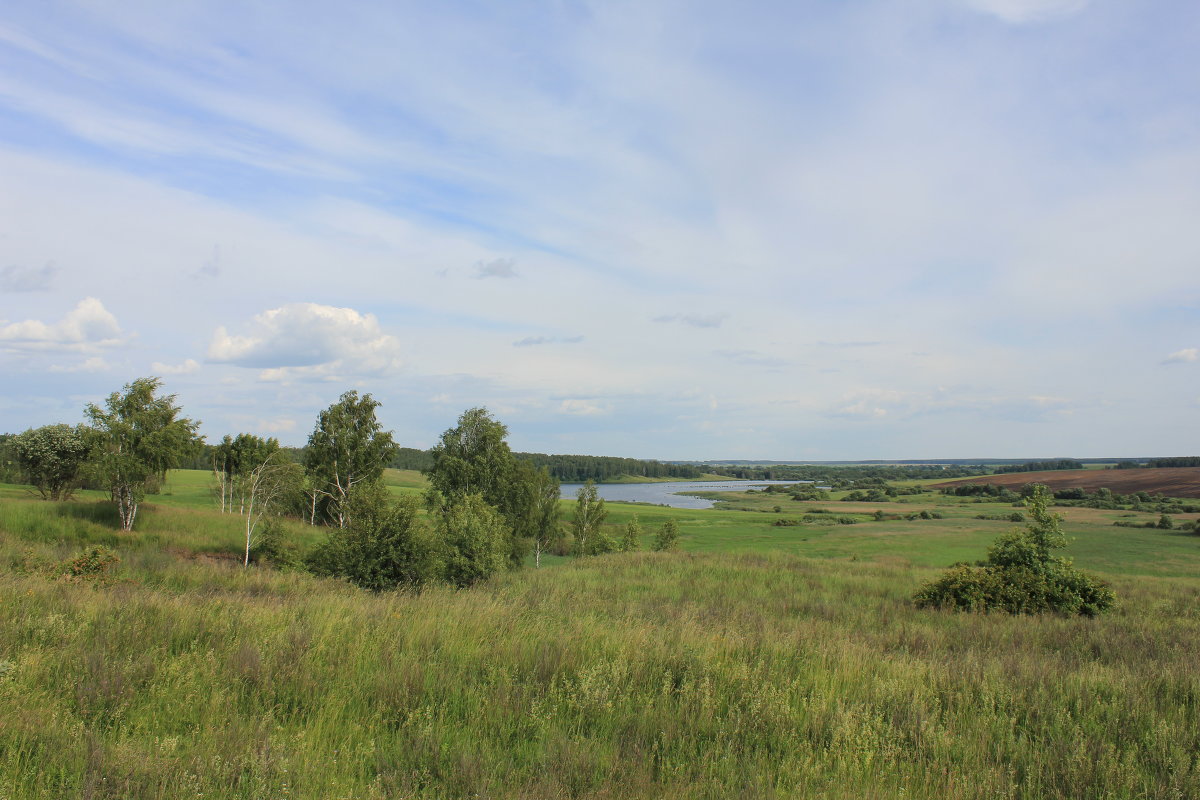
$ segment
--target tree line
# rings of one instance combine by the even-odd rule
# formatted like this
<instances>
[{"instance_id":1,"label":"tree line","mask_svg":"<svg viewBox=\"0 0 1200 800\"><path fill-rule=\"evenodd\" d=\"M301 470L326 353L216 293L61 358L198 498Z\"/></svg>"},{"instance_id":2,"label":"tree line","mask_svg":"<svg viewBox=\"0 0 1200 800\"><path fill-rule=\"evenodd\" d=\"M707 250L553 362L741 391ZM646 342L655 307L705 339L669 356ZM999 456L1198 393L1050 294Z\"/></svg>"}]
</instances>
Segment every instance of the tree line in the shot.
<instances>
[{"instance_id":1,"label":"tree line","mask_svg":"<svg viewBox=\"0 0 1200 800\"><path fill-rule=\"evenodd\" d=\"M908 465L867 465L859 466L837 465L775 465L766 467L746 466L726 466L710 465L705 468L709 473L745 480L783 480L812 481L838 488L846 488L855 482L874 481L880 484L887 481L917 480L935 478L951 479L991 473L990 469L981 465L958 465L912 464Z\"/></svg>"},{"instance_id":2,"label":"tree line","mask_svg":"<svg viewBox=\"0 0 1200 800\"><path fill-rule=\"evenodd\" d=\"M241 433L210 446L196 433L199 423L183 416L175 395L162 395L160 379L143 377L109 396L102 407L90 403L84 410L88 425L49 425L0 439L5 480L18 474L47 500L63 501L84 484L105 489L116 506L122 530L133 529L141 502L163 484L168 470L205 459L214 477L214 497L221 512L240 516L244 524L243 563L280 557L278 517L291 516L330 529L326 539L306 556L303 565L316 574L341 577L366 589L418 588L435 580L464 587L506 568L518 568L531 553L537 566L545 552L585 556L638 548L643 532L635 517L618 540L606 532L604 503L590 480L578 491L569 547L560 516L560 483L548 467L513 453L506 442L507 428L482 407L467 410L430 451L419 451L430 486L421 498L394 498L383 483L384 468L405 454L375 417L379 401L351 390L321 412L304 448L283 448L276 439ZM677 548L678 527L670 520L653 540L657 550Z\"/></svg>"},{"instance_id":3,"label":"tree line","mask_svg":"<svg viewBox=\"0 0 1200 800\"><path fill-rule=\"evenodd\" d=\"M1073 459L1059 459L1055 460L1032 461L1020 464L997 466L994 473L1000 474L1060 470L1071 470L1084 469L1084 465L1080 461Z\"/></svg>"}]
</instances>

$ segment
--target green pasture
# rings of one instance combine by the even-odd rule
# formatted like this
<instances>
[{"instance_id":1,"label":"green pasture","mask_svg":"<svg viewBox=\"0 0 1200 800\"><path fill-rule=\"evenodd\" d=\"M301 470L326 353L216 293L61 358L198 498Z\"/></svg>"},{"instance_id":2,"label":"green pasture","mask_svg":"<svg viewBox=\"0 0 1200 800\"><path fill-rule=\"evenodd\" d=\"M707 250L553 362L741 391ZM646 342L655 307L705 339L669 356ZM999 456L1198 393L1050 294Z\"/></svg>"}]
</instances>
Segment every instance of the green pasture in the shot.
<instances>
[{"instance_id":1,"label":"green pasture","mask_svg":"<svg viewBox=\"0 0 1200 800\"><path fill-rule=\"evenodd\" d=\"M300 572L241 566L242 520L218 511L207 472L175 470L125 534L102 493L85 492L66 504L39 501L22 487L0 486L0 799L66 798L538 798L852 798L941 800L1200 797L1200 537L1161 530L1113 527L1112 521L1153 520L1156 515L1064 507L1071 558L1113 583L1120 607L1101 618L1019 617L917 610L909 598L948 563L980 559L993 539L1016 523L974 517L1013 513L1013 506L926 493L887 503L798 502L781 493L718 492L722 507L701 511L609 502L608 527L615 538L635 513L644 527L643 549L667 518L680 524L682 552L543 558L544 568L511 571L470 589L374 594ZM113 548L121 559L101 582L70 578L62 566L96 543ZM414 494L425 485L419 472L388 471L385 479L396 494ZM327 531L291 520L286 533L301 551L321 541ZM857 524L775 526L804 516L857 519ZM941 519L903 519L925 510Z\"/></svg>"}]
</instances>

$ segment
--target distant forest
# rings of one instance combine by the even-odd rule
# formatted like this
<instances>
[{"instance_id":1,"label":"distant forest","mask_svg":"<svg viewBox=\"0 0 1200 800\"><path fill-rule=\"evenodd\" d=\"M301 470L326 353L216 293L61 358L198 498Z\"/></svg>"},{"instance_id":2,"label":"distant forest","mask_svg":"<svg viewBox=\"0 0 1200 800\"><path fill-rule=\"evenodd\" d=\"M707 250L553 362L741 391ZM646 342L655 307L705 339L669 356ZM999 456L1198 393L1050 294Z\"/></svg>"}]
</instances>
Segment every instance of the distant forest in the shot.
<instances>
[{"instance_id":1,"label":"distant forest","mask_svg":"<svg viewBox=\"0 0 1200 800\"><path fill-rule=\"evenodd\" d=\"M1200 467L1200 456L1193 456L1191 457L1176 457L1158 458L1150 459L1145 466L1153 468Z\"/></svg>"},{"instance_id":2,"label":"distant forest","mask_svg":"<svg viewBox=\"0 0 1200 800\"><path fill-rule=\"evenodd\" d=\"M600 482L623 476L659 478L695 479L701 477L702 471L695 466L617 457L578 455L557 455L519 452L513 454L516 458L531 462L535 468L547 467L551 475L560 481L570 483L592 480ZM397 469L426 470L433 464L433 458L429 452L412 448L402 448L388 466Z\"/></svg>"},{"instance_id":3,"label":"distant forest","mask_svg":"<svg viewBox=\"0 0 1200 800\"><path fill-rule=\"evenodd\" d=\"M1070 470L1083 469L1084 465L1080 461L1072 459L1059 459L1057 460L1033 461L1020 464L999 466L994 469L996 474L1046 471L1055 470Z\"/></svg>"}]
</instances>

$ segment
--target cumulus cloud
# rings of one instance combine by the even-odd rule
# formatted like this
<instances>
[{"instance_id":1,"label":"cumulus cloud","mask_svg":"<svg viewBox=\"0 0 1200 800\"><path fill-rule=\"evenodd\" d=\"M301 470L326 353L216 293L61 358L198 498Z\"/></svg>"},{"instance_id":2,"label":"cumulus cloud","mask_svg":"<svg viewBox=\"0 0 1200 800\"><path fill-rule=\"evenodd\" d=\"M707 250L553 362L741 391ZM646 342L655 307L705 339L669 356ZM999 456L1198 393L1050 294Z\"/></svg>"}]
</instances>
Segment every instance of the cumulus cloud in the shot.
<instances>
[{"instance_id":1,"label":"cumulus cloud","mask_svg":"<svg viewBox=\"0 0 1200 800\"><path fill-rule=\"evenodd\" d=\"M1073 15L1083 10L1090 4L1090 0L967 0L967 5L975 10L990 14L1006 22L1020 24L1049 20Z\"/></svg>"},{"instance_id":2,"label":"cumulus cloud","mask_svg":"<svg viewBox=\"0 0 1200 800\"><path fill-rule=\"evenodd\" d=\"M102 372L111 369L111 365L101 357L97 356L92 356L79 363L67 365L51 365L48 369L49 372L56 373L89 373Z\"/></svg>"},{"instance_id":3,"label":"cumulus cloud","mask_svg":"<svg viewBox=\"0 0 1200 800\"><path fill-rule=\"evenodd\" d=\"M39 268L26 268L10 265L0 269L0 291L16 293L21 292L31 292L48 291L58 270L54 263L47 263Z\"/></svg>"},{"instance_id":4,"label":"cumulus cloud","mask_svg":"<svg viewBox=\"0 0 1200 800\"><path fill-rule=\"evenodd\" d=\"M580 398L569 398L561 401L558 411L562 414L576 416L598 416L610 413L611 409L607 404L598 403L592 400Z\"/></svg>"},{"instance_id":5,"label":"cumulus cloud","mask_svg":"<svg viewBox=\"0 0 1200 800\"><path fill-rule=\"evenodd\" d=\"M719 328L728 317L728 314L718 313L720 314L684 314L664 315L654 318L652 322L661 323L672 323L676 322L699 328Z\"/></svg>"},{"instance_id":6,"label":"cumulus cloud","mask_svg":"<svg viewBox=\"0 0 1200 800\"><path fill-rule=\"evenodd\" d=\"M153 372L159 375L178 375L191 374L197 372L200 366L198 362L193 359L186 359L182 364L174 365L156 361L151 364L151 368Z\"/></svg>"},{"instance_id":7,"label":"cumulus cloud","mask_svg":"<svg viewBox=\"0 0 1200 800\"><path fill-rule=\"evenodd\" d=\"M540 336L532 337L528 337L512 343L514 347L524 347L554 344L576 344L583 341L584 337L580 335L571 337L548 337Z\"/></svg>"},{"instance_id":8,"label":"cumulus cloud","mask_svg":"<svg viewBox=\"0 0 1200 800\"><path fill-rule=\"evenodd\" d=\"M475 266L476 272L475 279L495 278L508 279L518 277L515 267L515 259L498 258L489 262L478 262Z\"/></svg>"},{"instance_id":9,"label":"cumulus cloud","mask_svg":"<svg viewBox=\"0 0 1200 800\"><path fill-rule=\"evenodd\" d=\"M1185 348L1171 354L1163 360L1162 364L1183 363L1188 363L1195 362L1200 359L1200 349L1196 348Z\"/></svg>"},{"instance_id":10,"label":"cumulus cloud","mask_svg":"<svg viewBox=\"0 0 1200 800\"><path fill-rule=\"evenodd\" d=\"M49 324L36 320L26 320L5 325L0 320L0 349L12 352L56 351L79 352L97 352L102 349L115 347L127 342L130 336L122 332L116 319L98 299L89 297L84 299L58 322Z\"/></svg>"},{"instance_id":11,"label":"cumulus cloud","mask_svg":"<svg viewBox=\"0 0 1200 800\"><path fill-rule=\"evenodd\" d=\"M214 332L207 354L208 361L264 370L259 377L264 380L286 380L292 378L333 378L353 374L379 374L400 366L400 343L396 338L383 332L376 317L350 309L307 303L299 303L265 311L251 319L246 334L230 334L224 326Z\"/></svg>"}]
</instances>

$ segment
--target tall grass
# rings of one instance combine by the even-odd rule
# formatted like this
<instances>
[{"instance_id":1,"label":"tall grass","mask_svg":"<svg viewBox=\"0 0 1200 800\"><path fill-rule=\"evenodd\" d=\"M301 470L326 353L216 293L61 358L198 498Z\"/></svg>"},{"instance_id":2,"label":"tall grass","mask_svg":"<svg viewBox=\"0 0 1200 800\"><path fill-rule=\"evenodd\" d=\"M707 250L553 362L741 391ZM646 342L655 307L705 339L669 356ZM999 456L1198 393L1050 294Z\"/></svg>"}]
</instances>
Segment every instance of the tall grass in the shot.
<instances>
[{"instance_id":1,"label":"tall grass","mask_svg":"<svg viewBox=\"0 0 1200 800\"><path fill-rule=\"evenodd\" d=\"M1123 608L1097 621L917 612L907 598L932 573L895 560L873 563L806 559L782 554L634 554L586 559L557 568L509 574L466 592L437 588L418 596L365 594L336 582L166 555L152 565L150 549L130 551L114 585L92 587L6 571L0 580L0 797L23 798L729 797L948 798L1200 797L1200 677L1200 585L1191 579L1115 579Z\"/></svg>"}]
</instances>

